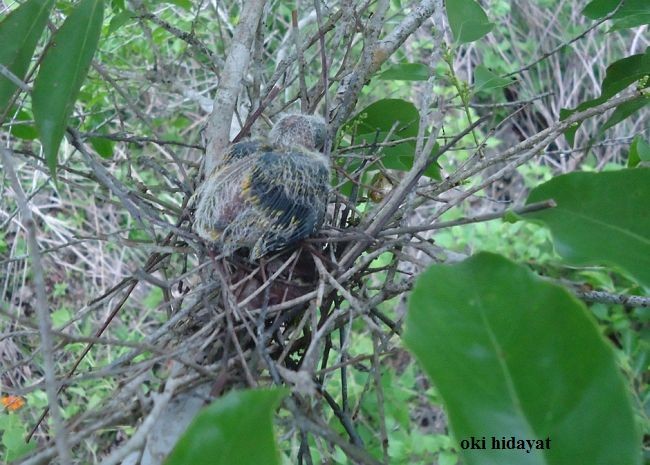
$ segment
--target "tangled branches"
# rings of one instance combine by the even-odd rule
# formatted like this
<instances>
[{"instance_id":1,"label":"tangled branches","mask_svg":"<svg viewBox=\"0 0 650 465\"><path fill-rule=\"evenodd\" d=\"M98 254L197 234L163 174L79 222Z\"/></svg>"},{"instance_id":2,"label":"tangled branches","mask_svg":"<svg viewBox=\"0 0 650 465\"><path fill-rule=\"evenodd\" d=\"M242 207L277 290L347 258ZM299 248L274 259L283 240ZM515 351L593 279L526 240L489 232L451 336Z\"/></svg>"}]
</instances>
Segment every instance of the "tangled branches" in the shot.
<instances>
[{"instance_id":1,"label":"tangled branches","mask_svg":"<svg viewBox=\"0 0 650 465\"><path fill-rule=\"evenodd\" d=\"M398 343L405 311L404 298L420 272L433 262L452 261L462 257L434 243L434 231L504 216L505 208L488 208L478 195L538 155L575 123L603 114L640 94L633 92L557 121L501 151L487 148L488 138L547 94L516 100L498 124L490 112L467 121L450 135L442 124L456 109L433 91L441 79L435 75L413 87L418 112L417 133L410 140L398 137L400 120L387 131L378 131L370 142L346 126L358 102L371 100L362 90L397 50L406 49L407 40L422 34L435 45L446 42L441 0L413 1L399 13L391 12L388 0L356 2L314 2L314 9L301 20L275 17L277 33L264 26L264 1L244 2L245 8L199 7L196 15L216 14L218 31L184 32L164 18L165 10L153 13L140 6L136 20L155 64L153 73L94 64L112 116L97 124L88 114L82 129L68 128L67 156L59 163L59 194L51 190L37 149L27 142L3 150L4 166L14 165L24 186L32 172L33 185L26 192L35 225L11 203L3 207L3 223L12 241L34 226L42 231L32 252L44 261L45 283L33 282L39 293L63 280L84 281L77 291L95 296L52 328L40 328L54 339L51 350L46 343L32 354L20 349L37 347L37 322L14 311L32 304L17 289L25 287L19 272L27 254L17 253L1 261L6 271L3 290L9 297L0 312L16 325L2 334L0 352L14 354L2 374L3 389L23 396L46 388L68 408L71 387L108 378L113 381L91 408L79 409L54 423L55 436L66 442L50 445L47 424L35 431L39 449L21 463L48 463L108 429L113 432L100 443L104 463L117 463L134 453L164 454L202 403L234 388L279 384L293 387L281 430L300 444L294 455L310 464L308 440L311 435L324 451L339 448L356 463L379 463L367 453L362 427L380 444L386 462L388 456L382 369L388 363L399 373L409 361ZM301 112L325 114L331 130L323 148L333 163L333 182L325 224L318 233L288 249L251 261L241 253L222 258L195 233L192 198L203 172L210 173L229 143L268 132L269 122L299 102ZM385 166L386 151L405 142L413 145L410 165L400 170ZM186 47L179 58L153 40L151 25L155 25ZM181 139L170 139L158 121L171 118L177 111L187 118ZM68 213L90 203L76 228L56 219L52 210ZM112 162L99 158L97 139L121 144ZM377 402L377 415L364 417L360 404L371 391ZM45 358L44 380L25 385L40 357ZM442 46L418 58L433 70L443 54ZM470 202L480 205L468 215L448 220L442 216L452 209L465 213ZM369 345L361 352L352 348L354 338L363 338ZM95 329L92 337L78 335L84 322ZM424 394L417 394L420 413L430 407ZM161 297L152 305L143 305L153 288ZM351 378L362 378L360 392L351 392ZM439 179L432 175L441 159L447 159ZM235 11L242 15L236 28L227 21ZM163 425L177 424L177 432L163 433ZM214 35L221 38L217 47L205 45ZM137 428L126 440L123 425ZM204 143L199 143L198 128L205 126ZM180 407L189 414L182 420L175 418ZM74 359L65 351L71 344L77 348ZM452 154L461 148L468 153L463 159ZM35 320L41 323L49 318L46 311ZM70 275L57 276L57 264ZM342 433L329 426L334 417ZM550 203L526 208L550 208ZM110 134L106 126L121 129ZM428 387L418 378L422 392Z\"/></svg>"}]
</instances>

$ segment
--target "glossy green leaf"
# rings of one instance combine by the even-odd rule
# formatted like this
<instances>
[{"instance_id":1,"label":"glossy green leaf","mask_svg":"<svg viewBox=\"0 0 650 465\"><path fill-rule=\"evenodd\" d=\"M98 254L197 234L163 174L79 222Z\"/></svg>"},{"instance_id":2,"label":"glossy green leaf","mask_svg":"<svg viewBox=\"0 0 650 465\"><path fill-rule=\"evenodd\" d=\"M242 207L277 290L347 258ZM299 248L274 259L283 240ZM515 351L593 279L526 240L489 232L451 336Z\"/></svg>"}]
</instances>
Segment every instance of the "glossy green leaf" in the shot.
<instances>
[{"instance_id":1,"label":"glossy green leaf","mask_svg":"<svg viewBox=\"0 0 650 465\"><path fill-rule=\"evenodd\" d=\"M98 43L103 19L103 0L81 0L75 7L52 39L52 44L46 53L35 81L32 98L36 125L50 171L54 174L56 166L58 149L65 132L68 120L73 110L74 104L82 84L85 79Z\"/></svg>"},{"instance_id":2,"label":"glossy green leaf","mask_svg":"<svg viewBox=\"0 0 650 465\"><path fill-rule=\"evenodd\" d=\"M165 465L230 465L234 464L241 465L278 464L278 454L275 443L272 425L272 415L281 398L286 395L286 390L279 389L259 390L233 391L218 399L198 414L179 441L165 462Z\"/></svg>"},{"instance_id":3,"label":"glossy green leaf","mask_svg":"<svg viewBox=\"0 0 650 465\"><path fill-rule=\"evenodd\" d=\"M557 207L524 215L523 219L541 222L550 227L557 252L572 265L614 265L627 272L641 284L650 288L650 218L648 207L650 196L650 168L639 168L598 173L572 173L554 178L533 190L527 200L528 204L552 199L557 203Z\"/></svg>"},{"instance_id":4,"label":"glossy green leaf","mask_svg":"<svg viewBox=\"0 0 650 465\"><path fill-rule=\"evenodd\" d=\"M415 148L415 142L408 142L395 147L384 147L382 151L381 163L384 168L402 171L408 171L413 167ZM437 163L433 163L425 170L424 175L437 180L441 179L439 166ZM435 155L439 149L437 142L432 150L432 155Z\"/></svg>"},{"instance_id":5,"label":"glossy green leaf","mask_svg":"<svg viewBox=\"0 0 650 465\"><path fill-rule=\"evenodd\" d=\"M0 63L6 67L16 76L22 80L25 76L37 43L43 32L53 4L53 0L29 0L10 13L0 22ZM0 114L4 113L7 105L17 86L4 77L0 75Z\"/></svg>"},{"instance_id":6,"label":"glossy green leaf","mask_svg":"<svg viewBox=\"0 0 650 465\"><path fill-rule=\"evenodd\" d=\"M512 84L513 80L501 77L491 71L486 66L479 65L474 70L474 88L475 92L484 91L505 87Z\"/></svg>"},{"instance_id":7,"label":"glossy green leaf","mask_svg":"<svg viewBox=\"0 0 650 465\"><path fill-rule=\"evenodd\" d=\"M456 42L463 44L475 41L481 38L490 32L495 25L489 22L488 18L481 6L475 0L446 0L445 6L450 27Z\"/></svg>"},{"instance_id":8,"label":"glossy green leaf","mask_svg":"<svg viewBox=\"0 0 650 465\"><path fill-rule=\"evenodd\" d=\"M614 354L598 330L585 307L564 288L541 279L525 268L495 254L481 253L459 264L433 266L420 277L411 296L404 339L433 381L446 407L450 425L459 444L472 438L485 439L485 450L461 450L464 465L532 464L537 465L640 465L640 443L626 386L616 365ZM535 440L522 450L493 449L493 436L501 444L501 439Z\"/></svg>"},{"instance_id":9,"label":"glossy green leaf","mask_svg":"<svg viewBox=\"0 0 650 465\"><path fill-rule=\"evenodd\" d=\"M648 47L644 53L630 56L617 61L611 64L606 70L606 74L601 85L601 95L597 98L584 102L579 105L574 110L570 110L570 114L577 111L582 111L600 104L604 102L637 81L643 78L650 73L650 47Z\"/></svg>"},{"instance_id":10,"label":"glossy green leaf","mask_svg":"<svg viewBox=\"0 0 650 465\"><path fill-rule=\"evenodd\" d=\"M649 144L639 136L635 137L630 146L627 165L631 168L638 166L640 163L644 163L646 166L650 166L650 144Z\"/></svg>"},{"instance_id":11,"label":"glossy green leaf","mask_svg":"<svg viewBox=\"0 0 650 465\"><path fill-rule=\"evenodd\" d=\"M429 67L423 64L417 63L403 63L389 66L386 70L379 74L378 79L382 80L401 81L427 81L431 75Z\"/></svg>"}]
</instances>

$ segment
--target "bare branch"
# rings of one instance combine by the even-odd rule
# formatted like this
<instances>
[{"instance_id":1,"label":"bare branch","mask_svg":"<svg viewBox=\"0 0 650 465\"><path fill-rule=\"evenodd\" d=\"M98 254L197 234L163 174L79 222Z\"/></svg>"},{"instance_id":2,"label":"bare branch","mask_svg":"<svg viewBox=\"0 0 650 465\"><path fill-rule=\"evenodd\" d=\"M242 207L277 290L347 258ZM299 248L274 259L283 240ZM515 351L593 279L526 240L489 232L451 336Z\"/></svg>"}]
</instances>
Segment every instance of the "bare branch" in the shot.
<instances>
[{"instance_id":1,"label":"bare branch","mask_svg":"<svg viewBox=\"0 0 650 465\"><path fill-rule=\"evenodd\" d=\"M27 244L32 264L32 268L36 290L36 307L38 318L41 341L41 351L43 355L44 366L43 366L48 402L52 414L56 447L60 460L64 463L71 463L71 459L66 430L58 401L59 386L56 379L52 331L52 324L50 316L45 287L44 273L36 233L36 226L24 192L15 171L12 159L12 154L6 148L0 148L3 164L9 176L24 222L24 227L27 232Z\"/></svg>"},{"instance_id":2,"label":"bare branch","mask_svg":"<svg viewBox=\"0 0 650 465\"><path fill-rule=\"evenodd\" d=\"M213 109L208 121L205 166L205 173L210 173L219 162L220 153L229 144L229 136L232 119L236 104L242 85L244 74L248 68L253 40L264 9L265 0L249 0L244 3L244 7L232 41L230 51L225 63L215 97Z\"/></svg>"},{"instance_id":3,"label":"bare branch","mask_svg":"<svg viewBox=\"0 0 650 465\"><path fill-rule=\"evenodd\" d=\"M413 9L399 25L381 41L372 42L364 44L364 58L344 80L339 88L331 119L331 125L334 131L348 118L355 106L361 90L369 77L378 70L381 66L414 31L428 18L434 13L437 0L423 0L417 7ZM374 29L370 28L373 34Z\"/></svg>"},{"instance_id":4,"label":"bare branch","mask_svg":"<svg viewBox=\"0 0 650 465\"><path fill-rule=\"evenodd\" d=\"M632 295L616 294L603 291L587 291L579 289L574 289L573 292L577 297L586 302L595 302L600 303L627 306L629 307L650 308L650 297L638 296Z\"/></svg>"}]
</instances>

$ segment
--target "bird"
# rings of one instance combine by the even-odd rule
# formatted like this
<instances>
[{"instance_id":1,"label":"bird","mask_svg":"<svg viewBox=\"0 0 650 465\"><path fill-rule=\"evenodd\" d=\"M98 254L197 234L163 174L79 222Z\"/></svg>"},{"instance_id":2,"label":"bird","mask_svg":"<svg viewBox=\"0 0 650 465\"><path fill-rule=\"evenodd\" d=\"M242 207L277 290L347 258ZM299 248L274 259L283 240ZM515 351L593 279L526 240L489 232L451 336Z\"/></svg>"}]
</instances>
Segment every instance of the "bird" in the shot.
<instances>
[{"instance_id":1,"label":"bird","mask_svg":"<svg viewBox=\"0 0 650 465\"><path fill-rule=\"evenodd\" d=\"M283 116L275 123L266 139L256 138L244 140L231 145L227 148L221 161L206 178L196 191L196 206L193 229L200 237L215 247L224 256L230 256L240 249L248 249L249 260L256 260L272 252L280 251L313 234L322 226L326 213L330 182L330 158L321 152L323 148L328 129L325 120L317 115L288 114Z\"/></svg>"}]
</instances>

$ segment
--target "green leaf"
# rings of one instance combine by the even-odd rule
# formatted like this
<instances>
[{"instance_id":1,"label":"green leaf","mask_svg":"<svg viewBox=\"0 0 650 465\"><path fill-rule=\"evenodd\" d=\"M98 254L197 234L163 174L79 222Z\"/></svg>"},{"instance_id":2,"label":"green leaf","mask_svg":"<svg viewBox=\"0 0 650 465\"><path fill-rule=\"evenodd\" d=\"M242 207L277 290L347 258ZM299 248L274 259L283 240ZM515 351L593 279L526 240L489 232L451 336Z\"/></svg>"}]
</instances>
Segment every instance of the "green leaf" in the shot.
<instances>
[{"instance_id":1,"label":"green leaf","mask_svg":"<svg viewBox=\"0 0 650 465\"><path fill-rule=\"evenodd\" d=\"M22 109L15 116L10 130L11 134L18 138L26 140L32 140L38 137L36 130L33 124L33 118L26 110Z\"/></svg>"},{"instance_id":2,"label":"green leaf","mask_svg":"<svg viewBox=\"0 0 650 465\"><path fill-rule=\"evenodd\" d=\"M647 77L650 72L650 47L648 47L644 54L639 54L624 58L615 62L609 66L606 71L606 75L601 86L601 94L598 98L592 99L582 103L573 109L560 109L560 119L564 120L574 113L579 112L603 103L616 94L635 82ZM565 136L571 145L573 145L575 133L580 124L578 124L565 131ZM627 110L625 109L616 117L620 117ZM650 83L646 82L645 87Z\"/></svg>"},{"instance_id":3,"label":"green leaf","mask_svg":"<svg viewBox=\"0 0 650 465\"><path fill-rule=\"evenodd\" d=\"M621 0L594 0L587 4L581 13L591 19L599 19L606 16L613 11L617 7Z\"/></svg>"},{"instance_id":4,"label":"green leaf","mask_svg":"<svg viewBox=\"0 0 650 465\"><path fill-rule=\"evenodd\" d=\"M474 88L475 92L484 91L505 87L512 84L513 80L499 77L499 76L491 71L486 66L479 65L474 70Z\"/></svg>"},{"instance_id":5,"label":"green leaf","mask_svg":"<svg viewBox=\"0 0 650 465\"><path fill-rule=\"evenodd\" d=\"M580 265L593 264L617 266L627 272L643 285L650 288L650 216L648 212L648 200L650 196L650 168L638 168L598 173L572 173L554 178L533 190L527 200L527 204L553 199L558 207L523 215L523 219L543 222L551 231L557 252L571 264Z\"/></svg>"},{"instance_id":6,"label":"green leaf","mask_svg":"<svg viewBox=\"0 0 650 465\"><path fill-rule=\"evenodd\" d=\"M504 222L512 224L516 223L520 221L520 217L515 214L512 210L506 210L502 218Z\"/></svg>"},{"instance_id":7,"label":"green leaf","mask_svg":"<svg viewBox=\"0 0 650 465\"><path fill-rule=\"evenodd\" d=\"M599 135L602 135L605 131L631 116L646 106L650 105L650 96L642 96L624 103L616 107L608 119L599 130Z\"/></svg>"},{"instance_id":8,"label":"green leaf","mask_svg":"<svg viewBox=\"0 0 650 465\"><path fill-rule=\"evenodd\" d=\"M601 95L598 100L605 101L638 80L650 74L650 47L648 47L644 53L630 56L617 61L608 66L605 77L602 83L601 91ZM579 108L585 104L583 103Z\"/></svg>"},{"instance_id":9,"label":"green leaf","mask_svg":"<svg viewBox=\"0 0 650 465\"><path fill-rule=\"evenodd\" d=\"M275 443L271 419L273 412L281 399L287 392L283 389L233 391L216 400L196 416L167 459L164 465L230 465L234 464L241 465L278 464L278 454Z\"/></svg>"},{"instance_id":10,"label":"green leaf","mask_svg":"<svg viewBox=\"0 0 650 465\"><path fill-rule=\"evenodd\" d=\"M143 298L143 303L146 308L151 309L155 309L162 303L164 299L164 295L161 289L157 287L154 288L153 287L144 299Z\"/></svg>"},{"instance_id":11,"label":"green leaf","mask_svg":"<svg viewBox=\"0 0 650 465\"><path fill-rule=\"evenodd\" d=\"M129 240L143 242L151 242L152 240L151 236L143 229L135 228L129 230L128 237Z\"/></svg>"},{"instance_id":12,"label":"green leaf","mask_svg":"<svg viewBox=\"0 0 650 465\"><path fill-rule=\"evenodd\" d=\"M113 156L114 148L114 144L111 140L101 137L93 137L89 139L92 146L99 155L103 158L110 158Z\"/></svg>"},{"instance_id":13,"label":"green leaf","mask_svg":"<svg viewBox=\"0 0 650 465\"><path fill-rule=\"evenodd\" d=\"M68 120L73 110L74 104L82 84L86 76L98 43L103 17L103 0L81 0L76 6L53 37L51 45L46 53L35 81L33 92L33 110L39 135L51 173L55 174L58 148L65 132Z\"/></svg>"},{"instance_id":14,"label":"green leaf","mask_svg":"<svg viewBox=\"0 0 650 465\"><path fill-rule=\"evenodd\" d=\"M123 10L113 16L109 23L108 32L109 35L113 33L127 23L133 19L135 15L133 12L127 10Z\"/></svg>"},{"instance_id":15,"label":"green leaf","mask_svg":"<svg viewBox=\"0 0 650 465\"><path fill-rule=\"evenodd\" d=\"M370 105L351 118L344 126L344 131L354 136L355 144L366 144L370 145L377 142L384 142L389 134L393 134L388 141L399 141L407 138L404 142L391 146L382 148L381 162L387 168L405 171L412 168L416 145L415 140L419 130L419 113L412 103L398 99L382 99ZM439 169L436 164L431 164L424 174L429 177L440 179ZM432 151L432 155L438 152L439 148L437 144Z\"/></svg>"},{"instance_id":16,"label":"green leaf","mask_svg":"<svg viewBox=\"0 0 650 465\"><path fill-rule=\"evenodd\" d=\"M617 11L612 15L611 19L627 19L631 20L630 25L624 27L633 27L648 23L642 22L650 13L650 3L646 0L625 0ZM599 19L604 17L613 12L621 1L619 0L594 0L587 5L583 10L583 14L591 19Z\"/></svg>"},{"instance_id":17,"label":"green leaf","mask_svg":"<svg viewBox=\"0 0 650 465\"><path fill-rule=\"evenodd\" d=\"M579 121L571 125L566 131L565 129L564 135L568 142L570 146L573 146L575 142L575 135L580 125ZM576 110L565 109L561 108L559 114L561 122L573 114Z\"/></svg>"},{"instance_id":18,"label":"green leaf","mask_svg":"<svg viewBox=\"0 0 650 465\"><path fill-rule=\"evenodd\" d=\"M571 464L609 465L614 464L636 465L640 463L640 443L626 386L616 365L614 354L599 332L584 306L563 288L537 277L527 269L495 254L481 253L457 265L434 265L420 277L411 296L404 339L435 384L444 403L456 441L486 438L486 450L461 450L465 465L506 464L564 465ZM536 440L533 450L492 450L492 437L498 440L510 438Z\"/></svg>"},{"instance_id":19,"label":"green leaf","mask_svg":"<svg viewBox=\"0 0 650 465\"><path fill-rule=\"evenodd\" d=\"M54 2L50 0L29 0L8 14L0 24L0 63L6 67L16 76L21 79L25 77L28 67L38 41L45 27L51 9ZM4 113L7 105L17 86L4 77L0 75L0 114Z\"/></svg>"},{"instance_id":20,"label":"green leaf","mask_svg":"<svg viewBox=\"0 0 650 465\"><path fill-rule=\"evenodd\" d=\"M25 435L28 430L25 425L21 423L19 415L13 414L8 414L0 413L0 422L1 442L5 449L3 460L8 462L16 460L36 448L35 442L25 443Z\"/></svg>"},{"instance_id":21,"label":"green leaf","mask_svg":"<svg viewBox=\"0 0 650 465\"><path fill-rule=\"evenodd\" d=\"M381 163L385 168L403 171L408 171L413 167L415 148L415 142L410 141L395 147L385 147L382 151ZM441 180L439 164L433 163L422 173L427 177L439 180ZM431 154L433 157L439 150L439 144L436 143Z\"/></svg>"},{"instance_id":22,"label":"green leaf","mask_svg":"<svg viewBox=\"0 0 650 465\"><path fill-rule=\"evenodd\" d=\"M617 20L613 21L613 25L607 32L609 33L619 31L625 29L633 28L644 25L650 24L650 13L637 14L639 15L630 16Z\"/></svg>"},{"instance_id":23,"label":"green leaf","mask_svg":"<svg viewBox=\"0 0 650 465\"><path fill-rule=\"evenodd\" d=\"M70 321L72 317L71 311L67 308L64 307L52 312L51 316L53 325L58 328L62 326Z\"/></svg>"},{"instance_id":24,"label":"green leaf","mask_svg":"<svg viewBox=\"0 0 650 465\"><path fill-rule=\"evenodd\" d=\"M619 19L646 15L650 14L650 3L646 0L625 0L621 6L612 17L612 19Z\"/></svg>"},{"instance_id":25,"label":"green leaf","mask_svg":"<svg viewBox=\"0 0 650 465\"><path fill-rule=\"evenodd\" d=\"M461 44L475 41L481 38L491 31L495 24L489 22L488 18L484 11L478 3L473 0L446 0L445 5L448 19L455 41Z\"/></svg>"},{"instance_id":26,"label":"green leaf","mask_svg":"<svg viewBox=\"0 0 650 465\"><path fill-rule=\"evenodd\" d=\"M189 11L192 7L192 3L191 0L165 0L165 3L169 3L180 7L184 9Z\"/></svg>"},{"instance_id":27,"label":"green leaf","mask_svg":"<svg viewBox=\"0 0 650 465\"><path fill-rule=\"evenodd\" d=\"M387 134L395 126L393 133L402 137L400 138L417 136L419 124L419 114L416 108L412 103L399 99L383 99L373 103L359 112L345 124L345 130L349 132L353 130L358 134L372 134L374 139L375 133L379 131Z\"/></svg>"},{"instance_id":28,"label":"green leaf","mask_svg":"<svg viewBox=\"0 0 650 465\"><path fill-rule=\"evenodd\" d=\"M639 165L639 163L644 162L644 164L650 164L650 145L639 136L638 136L631 142L628 158L628 162L627 164L629 168L633 168Z\"/></svg>"},{"instance_id":29,"label":"green leaf","mask_svg":"<svg viewBox=\"0 0 650 465\"><path fill-rule=\"evenodd\" d=\"M429 67L423 64L415 63L403 63L389 66L386 70L379 74L378 79L382 80L401 81L424 81L428 80L431 74Z\"/></svg>"}]
</instances>

